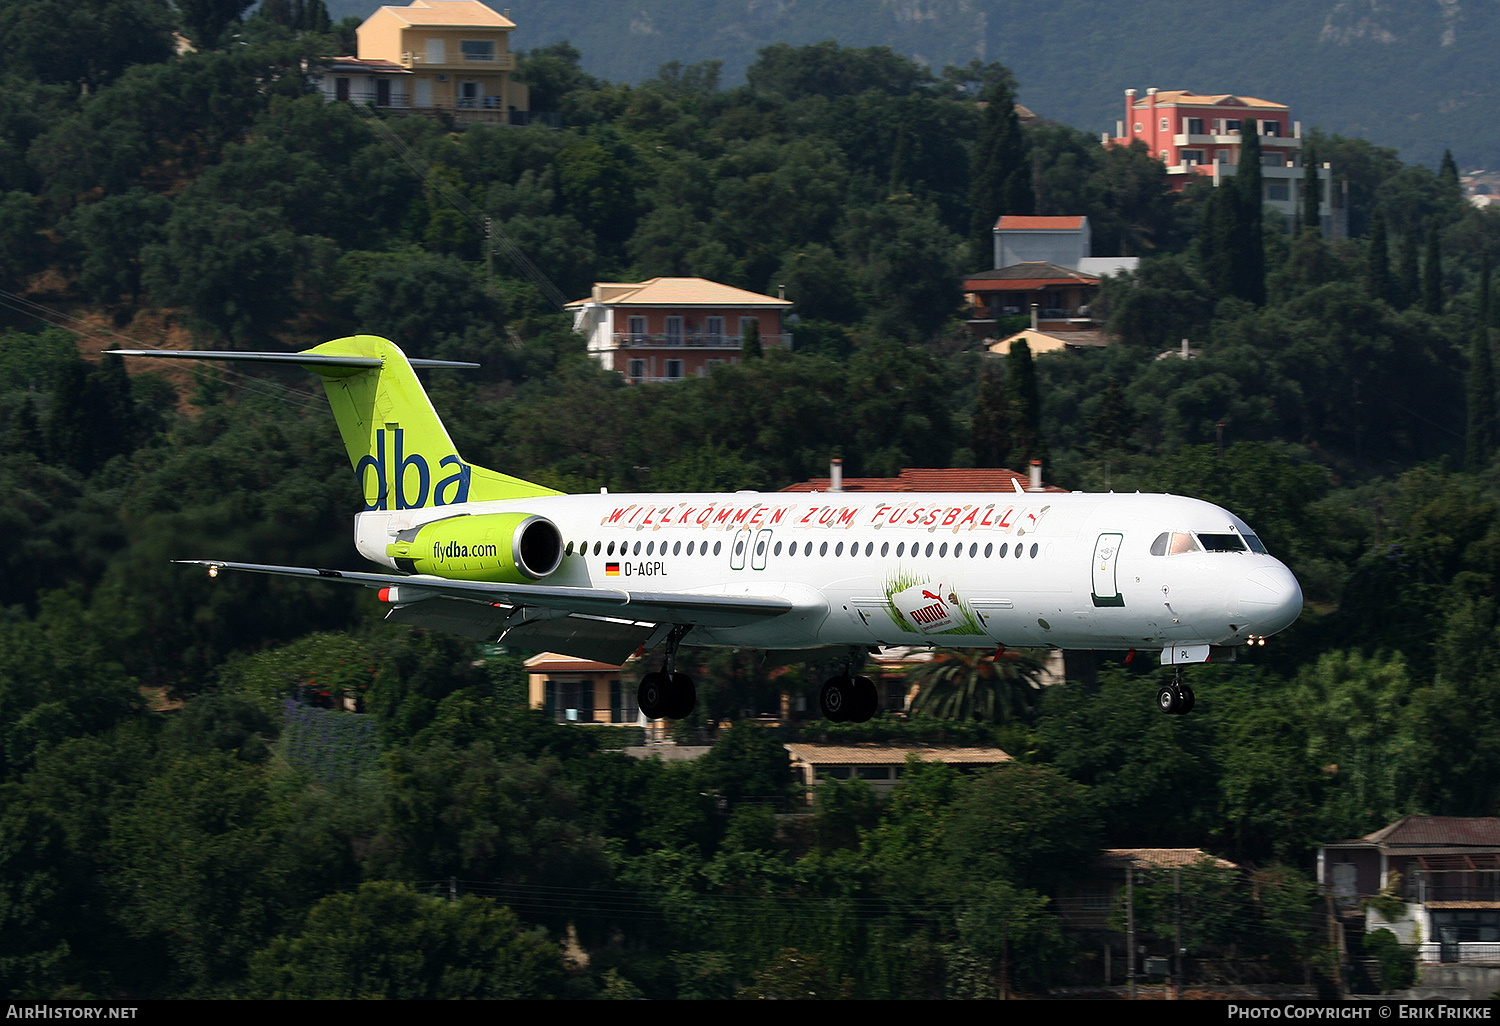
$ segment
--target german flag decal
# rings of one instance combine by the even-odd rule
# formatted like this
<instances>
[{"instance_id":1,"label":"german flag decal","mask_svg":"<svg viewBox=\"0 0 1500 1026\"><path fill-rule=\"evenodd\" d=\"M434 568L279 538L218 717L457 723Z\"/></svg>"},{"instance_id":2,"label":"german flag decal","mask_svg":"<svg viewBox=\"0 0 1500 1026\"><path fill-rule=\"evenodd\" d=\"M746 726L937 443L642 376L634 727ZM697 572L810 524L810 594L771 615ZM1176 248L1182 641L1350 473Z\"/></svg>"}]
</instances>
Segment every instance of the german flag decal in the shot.
<instances>
[{"instance_id":1,"label":"german flag decal","mask_svg":"<svg viewBox=\"0 0 1500 1026\"><path fill-rule=\"evenodd\" d=\"M620 576L620 563L607 563L605 569L606 576Z\"/></svg>"}]
</instances>

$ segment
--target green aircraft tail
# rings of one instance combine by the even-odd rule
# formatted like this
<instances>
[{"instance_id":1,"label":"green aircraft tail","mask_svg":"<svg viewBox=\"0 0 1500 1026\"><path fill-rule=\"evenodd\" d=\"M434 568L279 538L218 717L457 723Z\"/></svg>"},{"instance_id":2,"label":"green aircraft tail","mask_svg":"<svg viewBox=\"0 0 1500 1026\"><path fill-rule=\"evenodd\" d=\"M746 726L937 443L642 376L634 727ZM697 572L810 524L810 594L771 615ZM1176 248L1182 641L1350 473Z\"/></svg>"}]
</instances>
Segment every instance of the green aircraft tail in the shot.
<instances>
[{"instance_id":1,"label":"green aircraft tail","mask_svg":"<svg viewBox=\"0 0 1500 1026\"><path fill-rule=\"evenodd\" d=\"M460 457L404 353L392 342L375 336L360 335L329 341L297 356L301 357L334 357L329 362L305 362L323 381L344 444L362 488L366 510L401 510L474 501L497 500L560 494L554 490L467 463Z\"/></svg>"}]
</instances>

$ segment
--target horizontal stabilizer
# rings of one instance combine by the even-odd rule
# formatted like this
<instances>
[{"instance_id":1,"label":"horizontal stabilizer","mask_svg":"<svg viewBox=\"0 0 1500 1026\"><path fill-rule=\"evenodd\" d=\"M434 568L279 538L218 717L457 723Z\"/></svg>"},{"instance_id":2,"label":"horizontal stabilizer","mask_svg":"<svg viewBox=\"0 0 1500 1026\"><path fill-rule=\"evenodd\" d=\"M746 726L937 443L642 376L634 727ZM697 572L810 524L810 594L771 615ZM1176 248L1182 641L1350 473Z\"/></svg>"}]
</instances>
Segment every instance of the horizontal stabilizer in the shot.
<instances>
[{"instance_id":1,"label":"horizontal stabilizer","mask_svg":"<svg viewBox=\"0 0 1500 1026\"><path fill-rule=\"evenodd\" d=\"M315 368L319 366L363 368L380 368L385 363L380 357L331 355L304 353L174 350L109 350L111 354L127 356L271 363L286 364ZM409 358L407 362L414 368L445 369L472 369L480 367L478 363Z\"/></svg>"}]
</instances>

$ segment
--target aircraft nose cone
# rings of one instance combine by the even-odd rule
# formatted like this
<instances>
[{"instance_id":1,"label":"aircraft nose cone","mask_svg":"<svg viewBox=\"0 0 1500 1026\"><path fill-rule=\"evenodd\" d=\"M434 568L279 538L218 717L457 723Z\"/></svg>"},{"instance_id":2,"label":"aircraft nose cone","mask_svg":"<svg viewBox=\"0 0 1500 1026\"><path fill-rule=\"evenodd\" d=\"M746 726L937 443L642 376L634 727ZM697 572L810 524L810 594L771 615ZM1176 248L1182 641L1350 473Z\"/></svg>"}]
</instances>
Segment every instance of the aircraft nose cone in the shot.
<instances>
[{"instance_id":1,"label":"aircraft nose cone","mask_svg":"<svg viewBox=\"0 0 1500 1026\"><path fill-rule=\"evenodd\" d=\"M1241 614L1247 618L1254 633L1264 636L1272 635L1284 629L1296 620L1302 610L1303 598L1300 586L1292 573L1284 565L1261 567L1254 570L1243 579L1239 592Z\"/></svg>"}]
</instances>

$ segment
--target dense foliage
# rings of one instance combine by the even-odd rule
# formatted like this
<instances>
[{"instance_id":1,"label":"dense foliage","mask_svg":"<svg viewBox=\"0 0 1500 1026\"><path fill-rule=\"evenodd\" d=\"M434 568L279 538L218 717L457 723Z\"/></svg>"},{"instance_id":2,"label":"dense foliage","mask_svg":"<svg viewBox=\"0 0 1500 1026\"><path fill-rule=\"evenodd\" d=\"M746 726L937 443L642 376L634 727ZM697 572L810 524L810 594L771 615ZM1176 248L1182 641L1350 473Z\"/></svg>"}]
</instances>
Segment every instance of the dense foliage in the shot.
<instances>
[{"instance_id":1,"label":"dense foliage","mask_svg":"<svg viewBox=\"0 0 1500 1026\"><path fill-rule=\"evenodd\" d=\"M1453 181L1357 140L1320 135L1318 150L1349 170L1353 239L1284 234L1209 190L1167 195L1159 166L1138 149L1102 150L1082 132L1010 118L1011 76L996 64L931 71L882 49L771 46L733 90L711 65L671 65L635 88L592 79L566 44L528 54L521 71L567 126L467 129L424 118L386 120L308 95L301 62L347 45L315 3L177 5L197 50L173 56L170 8L149 0L82 4L118 28L58 56L28 19L0 15L7 88L0 102L0 517L9 543L0 557L0 991L26 996L982 996L1098 977L1062 925L1101 846L1202 846L1257 869L1255 877L1194 877L1194 942L1293 980L1320 963L1306 866L1317 842L1363 833L1409 811L1476 816L1500 809L1500 505L1488 275L1500 221L1463 205ZM789 785L783 734L738 722L696 763L637 760L603 747L603 732L558 725L527 711L520 659L424 632L376 626L369 598L284 580L211 584L168 561L201 557L352 567L347 521L358 495L323 400L296 376L129 367L99 350L129 343L301 347L354 329L388 334L414 355L480 360L477 376L433 375L431 391L461 450L476 462L572 490L773 488L821 472L837 454L852 474L894 474L905 466L972 466L1046 454L1049 479L1071 487L1186 491L1237 510L1300 575L1311 607L1293 630L1237 664L1204 670L1193 717L1157 716L1140 668L1105 667L1094 682L1037 688L1031 664L950 652L930 670L932 719L802 727L808 736L999 744L1015 761L980 776L914 763L888 799L854 781L829 785L809 812ZM1144 254L1140 273L1112 280L1102 301L1122 343L1086 354L980 356L958 323L960 273L986 266L972 212L1088 213L1100 251ZM672 386L626 387L592 363L552 302L601 280L690 273L794 299L797 344ZM701 657L699 727L812 693L825 667L766 668L748 652ZM486 259L484 216L530 263ZM1189 336L1196 359L1157 358Z\"/></svg>"}]
</instances>

